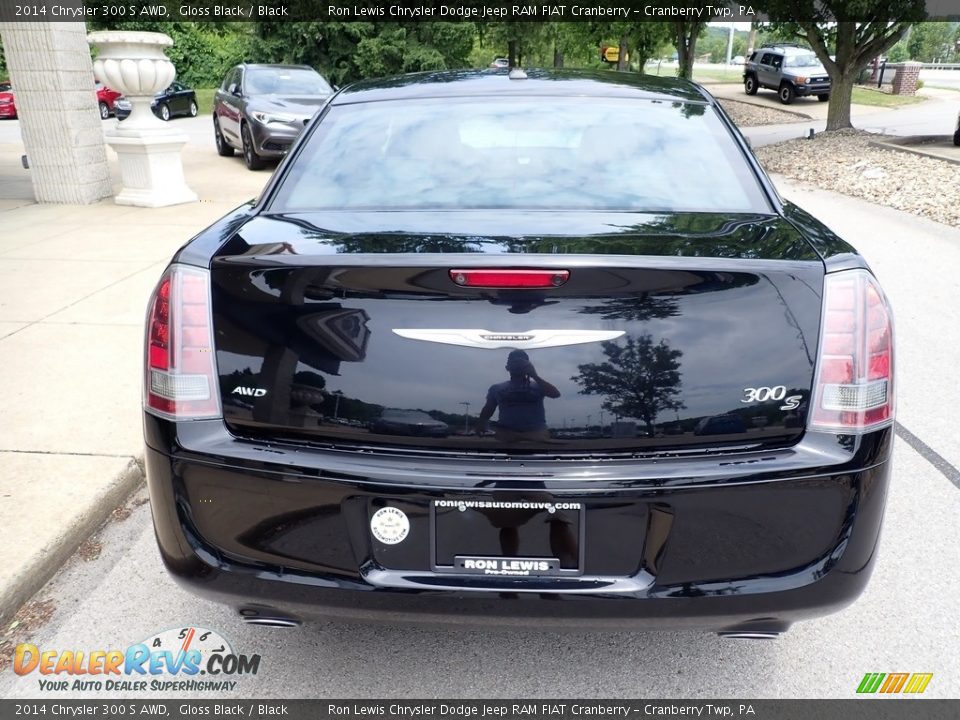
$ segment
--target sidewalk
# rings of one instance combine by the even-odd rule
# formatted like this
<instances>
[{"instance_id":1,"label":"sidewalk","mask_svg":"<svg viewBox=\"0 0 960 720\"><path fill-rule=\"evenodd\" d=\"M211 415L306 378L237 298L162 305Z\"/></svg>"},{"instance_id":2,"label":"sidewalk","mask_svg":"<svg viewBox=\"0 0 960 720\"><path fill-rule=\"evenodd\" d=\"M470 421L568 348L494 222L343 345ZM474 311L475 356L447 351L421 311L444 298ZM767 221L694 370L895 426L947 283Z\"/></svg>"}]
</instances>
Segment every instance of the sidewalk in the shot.
<instances>
[{"instance_id":1,"label":"sidewalk","mask_svg":"<svg viewBox=\"0 0 960 720\"><path fill-rule=\"evenodd\" d=\"M785 105L780 102L776 92L772 90L762 89L755 95L751 96L746 94L741 83L722 83L712 84L708 83L703 86L719 100L727 99L782 111L787 113L805 115L815 120L827 120L828 103L818 101L816 97L807 97L797 98L791 105ZM883 113L898 109L866 105L851 104L851 117L854 123L859 119L878 112ZM797 121L805 121L803 117L798 117Z\"/></svg>"},{"instance_id":2,"label":"sidewalk","mask_svg":"<svg viewBox=\"0 0 960 720\"><path fill-rule=\"evenodd\" d=\"M186 178L202 201L158 210L117 206L111 198L87 207L33 204L28 172L20 168L21 145L0 145L0 302L0 364L7 380L0 420L0 620L6 623L16 608L42 586L72 552L109 514L143 477L138 462L142 440L140 405L143 326L148 296L173 252L199 231L231 209L255 196L269 177L269 171L248 172L239 158L219 158L212 147L188 145L184 152Z\"/></svg>"},{"instance_id":3,"label":"sidewalk","mask_svg":"<svg viewBox=\"0 0 960 720\"><path fill-rule=\"evenodd\" d=\"M929 97L928 102L891 108L875 106L851 105L851 121L856 128L882 134L900 136L953 134L960 105L960 92L924 88L922 94ZM799 99L788 107L782 105L772 91L761 91L755 96L746 96L740 84L706 84L706 89L719 100L727 99L790 112L799 112L811 116L810 121L798 117L797 122L743 128L743 133L750 141L753 147L759 147L805 136L811 127L817 134L825 129L828 105L815 100Z\"/></svg>"}]
</instances>

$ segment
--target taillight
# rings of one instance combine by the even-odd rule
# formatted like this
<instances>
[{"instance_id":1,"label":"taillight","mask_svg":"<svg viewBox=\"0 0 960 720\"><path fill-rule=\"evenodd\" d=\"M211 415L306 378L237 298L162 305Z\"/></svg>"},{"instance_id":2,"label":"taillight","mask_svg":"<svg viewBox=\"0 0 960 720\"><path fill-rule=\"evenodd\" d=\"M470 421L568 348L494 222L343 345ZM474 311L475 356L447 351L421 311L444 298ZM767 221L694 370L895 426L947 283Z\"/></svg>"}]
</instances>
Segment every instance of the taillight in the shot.
<instances>
[{"instance_id":1,"label":"taillight","mask_svg":"<svg viewBox=\"0 0 960 720\"><path fill-rule=\"evenodd\" d=\"M810 422L810 429L858 432L893 423L895 407L894 382L894 348L892 312L876 279L864 269L829 274L825 277L823 311L819 357Z\"/></svg>"},{"instance_id":2,"label":"taillight","mask_svg":"<svg viewBox=\"0 0 960 720\"><path fill-rule=\"evenodd\" d=\"M570 273L566 270L494 269L455 269L449 271L450 278L458 285L465 287L492 288L538 288L559 287L568 281Z\"/></svg>"},{"instance_id":3,"label":"taillight","mask_svg":"<svg viewBox=\"0 0 960 720\"><path fill-rule=\"evenodd\" d=\"M144 407L150 413L174 420L221 417L221 409L215 369L210 298L209 271L181 265L173 265L163 275L150 302L147 319L144 400Z\"/></svg>"}]
</instances>

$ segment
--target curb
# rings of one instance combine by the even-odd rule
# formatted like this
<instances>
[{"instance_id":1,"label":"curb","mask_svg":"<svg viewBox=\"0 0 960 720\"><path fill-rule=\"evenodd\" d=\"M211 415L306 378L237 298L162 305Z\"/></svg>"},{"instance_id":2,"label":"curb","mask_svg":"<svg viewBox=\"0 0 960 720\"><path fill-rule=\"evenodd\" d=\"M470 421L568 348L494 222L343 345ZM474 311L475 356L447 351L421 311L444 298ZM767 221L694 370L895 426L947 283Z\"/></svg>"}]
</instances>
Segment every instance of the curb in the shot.
<instances>
[{"instance_id":1,"label":"curb","mask_svg":"<svg viewBox=\"0 0 960 720\"><path fill-rule=\"evenodd\" d=\"M724 101L734 102L784 113L798 117L801 120L816 120L816 118L795 110L788 110L777 107L773 107L766 103L744 99L723 97L718 97L714 96L716 101L722 105ZM751 97L746 95L743 97Z\"/></svg>"},{"instance_id":2,"label":"curb","mask_svg":"<svg viewBox=\"0 0 960 720\"><path fill-rule=\"evenodd\" d=\"M925 157L950 163L960 165L960 156L955 158L936 153L932 153L923 149L924 141L931 142L940 141L949 142L952 136L948 135L941 136L916 136L898 137L893 139L881 141L870 141L868 145L881 149L912 154L916 156Z\"/></svg>"},{"instance_id":3,"label":"curb","mask_svg":"<svg viewBox=\"0 0 960 720\"><path fill-rule=\"evenodd\" d=\"M22 568L18 574L4 587L0 587L0 622L8 622L25 602L30 600L54 576L85 540L105 524L112 512L126 500L145 478L142 456L132 457L125 468L117 474L103 491L89 499L87 511L75 522L63 529L49 550Z\"/></svg>"}]
</instances>

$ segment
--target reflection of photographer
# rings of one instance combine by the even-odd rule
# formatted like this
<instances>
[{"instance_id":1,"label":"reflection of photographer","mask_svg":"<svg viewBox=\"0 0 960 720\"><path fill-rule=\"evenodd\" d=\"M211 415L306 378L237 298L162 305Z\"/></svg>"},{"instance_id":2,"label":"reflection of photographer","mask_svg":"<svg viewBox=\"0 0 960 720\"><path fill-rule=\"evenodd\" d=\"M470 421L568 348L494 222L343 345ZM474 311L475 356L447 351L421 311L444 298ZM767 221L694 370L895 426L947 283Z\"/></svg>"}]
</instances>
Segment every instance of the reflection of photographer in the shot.
<instances>
[{"instance_id":1,"label":"reflection of photographer","mask_svg":"<svg viewBox=\"0 0 960 720\"><path fill-rule=\"evenodd\" d=\"M506 369L511 376L508 381L493 385L488 390L486 403L480 413L476 432L481 435L486 431L488 423L495 410L499 407L499 413L496 431L497 439L503 441L550 440L545 418L544 397L559 398L560 393L555 386L539 377L526 352L514 349L508 355Z\"/></svg>"}]
</instances>

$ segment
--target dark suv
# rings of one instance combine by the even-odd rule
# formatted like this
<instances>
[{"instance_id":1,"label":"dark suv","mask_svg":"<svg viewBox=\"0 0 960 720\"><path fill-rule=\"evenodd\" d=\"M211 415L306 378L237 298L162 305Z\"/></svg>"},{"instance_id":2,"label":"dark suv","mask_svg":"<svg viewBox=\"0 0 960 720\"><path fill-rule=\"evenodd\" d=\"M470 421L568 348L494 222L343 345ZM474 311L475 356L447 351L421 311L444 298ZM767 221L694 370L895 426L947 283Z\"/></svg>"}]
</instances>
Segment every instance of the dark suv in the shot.
<instances>
[{"instance_id":1,"label":"dark suv","mask_svg":"<svg viewBox=\"0 0 960 720\"><path fill-rule=\"evenodd\" d=\"M808 48L794 45L781 44L765 46L753 52L746 61L743 79L746 94L755 95L760 87L776 90L782 103L789 104L798 96L809 96L816 95L819 101L826 102L829 98L831 83L829 76L814 52Z\"/></svg>"},{"instance_id":2,"label":"dark suv","mask_svg":"<svg viewBox=\"0 0 960 720\"><path fill-rule=\"evenodd\" d=\"M215 95L213 115L215 139L218 152L221 156L232 156L235 149L241 151L248 168L255 171L264 167L268 159L282 157L319 107L333 95L334 90L322 76L309 66L287 65L241 64L228 71Z\"/></svg>"}]
</instances>

